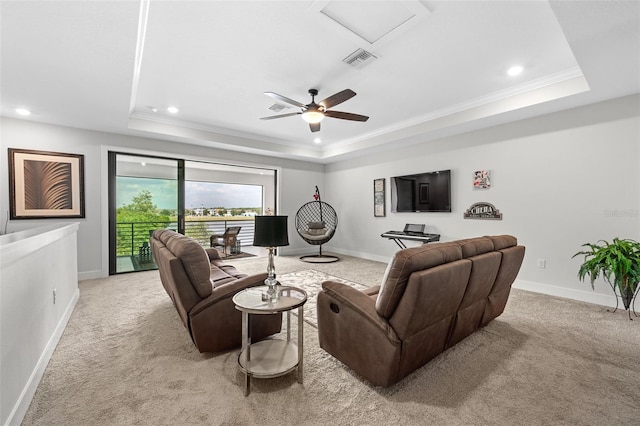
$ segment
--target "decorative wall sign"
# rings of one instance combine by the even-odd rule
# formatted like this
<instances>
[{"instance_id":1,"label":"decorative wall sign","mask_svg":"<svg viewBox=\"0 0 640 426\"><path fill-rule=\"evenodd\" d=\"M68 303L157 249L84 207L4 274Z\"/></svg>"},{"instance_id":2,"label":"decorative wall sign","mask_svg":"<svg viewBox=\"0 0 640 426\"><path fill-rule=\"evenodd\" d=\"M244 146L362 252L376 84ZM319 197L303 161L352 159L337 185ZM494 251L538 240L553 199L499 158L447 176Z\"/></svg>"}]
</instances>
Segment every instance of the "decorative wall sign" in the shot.
<instances>
[{"instance_id":1,"label":"decorative wall sign","mask_svg":"<svg viewBox=\"0 0 640 426\"><path fill-rule=\"evenodd\" d=\"M488 189L491 187L490 176L490 170L482 170L478 171L474 171L473 184L474 189Z\"/></svg>"},{"instance_id":2,"label":"decorative wall sign","mask_svg":"<svg viewBox=\"0 0 640 426\"><path fill-rule=\"evenodd\" d=\"M76 218L85 218L84 197L84 155L79 155L62 153L15 149L9 148L10 206L10 219Z\"/></svg>"},{"instance_id":3,"label":"decorative wall sign","mask_svg":"<svg viewBox=\"0 0 640 426\"><path fill-rule=\"evenodd\" d=\"M484 202L479 202L473 204L463 215L464 219L483 219L498 220L502 220L502 215L496 207L490 203Z\"/></svg>"},{"instance_id":4,"label":"decorative wall sign","mask_svg":"<svg viewBox=\"0 0 640 426\"><path fill-rule=\"evenodd\" d=\"M385 178L379 179L374 179L374 217L384 217L386 213L385 210Z\"/></svg>"}]
</instances>

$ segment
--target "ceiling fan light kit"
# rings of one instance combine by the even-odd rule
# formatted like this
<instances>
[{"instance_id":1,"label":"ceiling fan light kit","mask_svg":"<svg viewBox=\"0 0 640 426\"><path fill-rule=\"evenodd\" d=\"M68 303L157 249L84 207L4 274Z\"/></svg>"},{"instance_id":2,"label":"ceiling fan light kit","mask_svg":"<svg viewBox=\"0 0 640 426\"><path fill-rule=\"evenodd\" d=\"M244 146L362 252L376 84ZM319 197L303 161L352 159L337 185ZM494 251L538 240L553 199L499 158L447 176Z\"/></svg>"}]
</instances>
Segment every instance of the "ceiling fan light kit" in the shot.
<instances>
[{"instance_id":1,"label":"ceiling fan light kit","mask_svg":"<svg viewBox=\"0 0 640 426\"><path fill-rule=\"evenodd\" d=\"M365 122L370 117L346 112L334 111L328 109L345 101L357 95L353 90L346 89L331 96L316 104L315 97L318 93L317 89L309 89L309 93L312 98L311 103L305 105L299 102L273 92L265 92L266 95L275 99L280 102L295 106L301 108L301 112L284 114L275 116L263 117L260 119L267 120L286 117L297 115L302 115L303 120L308 123L311 131L316 132L320 130L320 122L326 117L341 119L345 120Z\"/></svg>"},{"instance_id":2,"label":"ceiling fan light kit","mask_svg":"<svg viewBox=\"0 0 640 426\"><path fill-rule=\"evenodd\" d=\"M319 123L323 120L325 116L323 112L319 111L312 111L308 110L301 114L303 119L304 120L308 123Z\"/></svg>"}]
</instances>

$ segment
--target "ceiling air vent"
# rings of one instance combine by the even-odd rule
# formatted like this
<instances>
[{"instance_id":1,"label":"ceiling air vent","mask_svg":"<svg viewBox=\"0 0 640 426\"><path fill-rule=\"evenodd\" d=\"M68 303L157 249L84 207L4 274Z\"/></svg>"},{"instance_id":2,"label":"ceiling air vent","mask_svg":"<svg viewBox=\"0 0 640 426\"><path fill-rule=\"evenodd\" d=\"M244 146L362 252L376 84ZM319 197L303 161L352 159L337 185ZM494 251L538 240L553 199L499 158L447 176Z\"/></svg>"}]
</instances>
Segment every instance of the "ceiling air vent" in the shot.
<instances>
[{"instance_id":1,"label":"ceiling air vent","mask_svg":"<svg viewBox=\"0 0 640 426\"><path fill-rule=\"evenodd\" d=\"M268 109L274 112L280 112L284 110L289 108L290 107L277 103L276 103L271 106Z\"/></svg>"},{"instance_id":2,"label":"ceiling air vent","mask_svg":"<svg viewBox=\"0 0 640 426\"><path fill-rule=\"evenodd\" d=\"M369 52L362 49L358 49L343 60L346 63L355 67L361 67L371 62L377 58L376 56Z\"/></svg>"}]
</instances>

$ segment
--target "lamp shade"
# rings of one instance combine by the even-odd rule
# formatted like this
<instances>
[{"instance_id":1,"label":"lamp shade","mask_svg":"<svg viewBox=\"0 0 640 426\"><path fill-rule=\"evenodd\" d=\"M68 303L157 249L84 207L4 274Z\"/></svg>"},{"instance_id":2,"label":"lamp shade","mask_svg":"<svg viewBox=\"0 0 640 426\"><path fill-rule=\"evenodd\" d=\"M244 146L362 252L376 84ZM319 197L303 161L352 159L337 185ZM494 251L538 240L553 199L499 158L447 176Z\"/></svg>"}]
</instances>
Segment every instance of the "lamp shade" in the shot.
<instances>
[{"instance_id":1,"label":"lamp shade","mask_svg":"<svg viewBox=\"0 0 640 426\"><path fill-rule=\"evenodd\" d=\"M263 247L272 247L285 246L289 245L287 223L288 216L255 216L255 228L253 245Z\"/></svg>"}]
</instances>

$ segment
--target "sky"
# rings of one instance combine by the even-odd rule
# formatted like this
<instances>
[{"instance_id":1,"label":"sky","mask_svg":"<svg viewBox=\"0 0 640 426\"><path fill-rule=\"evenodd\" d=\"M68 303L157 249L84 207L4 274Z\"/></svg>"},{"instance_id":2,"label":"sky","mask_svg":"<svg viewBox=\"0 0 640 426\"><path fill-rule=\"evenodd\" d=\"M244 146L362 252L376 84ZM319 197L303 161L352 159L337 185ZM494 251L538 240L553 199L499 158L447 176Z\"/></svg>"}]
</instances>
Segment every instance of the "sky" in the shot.
<instances>
[{"instance_id":1,"label":"sky","mask_svg":"<svg viewBox=\"0 0 640 426\"><path fill-rule=\"evenodd\" d=\"M201 182L186 181L185 186L185 208L190 209L200 207L224 207L228 208L249 207L262 207L262 186L237 184ZM117 177L117 206L122 206L131 203L134 196L138 195L143 188L149 190L153 196L153 203L160 209L177 209L177 181L160 179L123 177Z\"/></svg>"}]
</instances>

